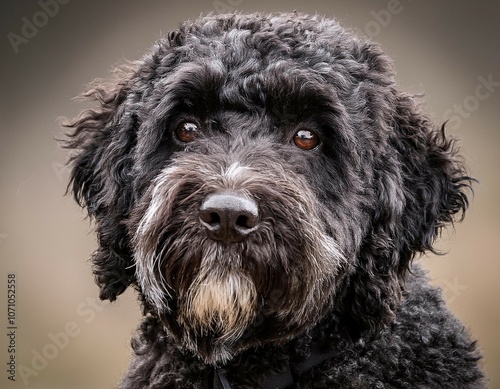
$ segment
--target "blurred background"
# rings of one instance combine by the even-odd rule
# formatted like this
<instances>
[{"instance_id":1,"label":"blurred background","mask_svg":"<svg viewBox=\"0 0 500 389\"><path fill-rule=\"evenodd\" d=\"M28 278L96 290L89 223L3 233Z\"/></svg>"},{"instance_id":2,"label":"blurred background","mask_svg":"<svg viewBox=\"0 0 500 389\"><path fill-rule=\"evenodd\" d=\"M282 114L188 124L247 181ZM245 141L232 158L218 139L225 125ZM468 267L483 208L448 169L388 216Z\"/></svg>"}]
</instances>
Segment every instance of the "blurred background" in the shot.
<instances>
[{"instance_id":1,"label":"blurred background","mask_svg":"<svg viewBox=\"0 0 500 389\"><path fill-rule=\"evenodd\" d=\"M472 175L480 180L465 222L448 231L438 246L449 254L442 257L428 256L421 259L430 270L433 282L442 286L450 307L477 337L485 355L484 367L491 378L490 388L500 388L500 303L500 205L500 130L500 45L499 2L382 0L346 1L293 0L119 1L48 0L30 1L3 0L1 5L0 102L0 364L0 388L73 389L114 388L126 369L130 358L129 342L140 318L135 296L130 290L112 304L99 303L87 259L96 246L91 224L69 196L64 196L68 173L64 165L66 154L54 140L62 136L57 117L74 117L86 105L72 100L94 78L107 76L111 67L126 59L138 59L161 34L176 28L179 22L210 12L245 11L302 11L336 17L345 25L379 42L394 60L401 89L424 94L428 111L438 124L449 118L448 132L458 137ZM8 361L7 282L9 273L16 273L16 351L17 371L16 382L9 382L6 367Z\"/></svg>"}]
</instances>

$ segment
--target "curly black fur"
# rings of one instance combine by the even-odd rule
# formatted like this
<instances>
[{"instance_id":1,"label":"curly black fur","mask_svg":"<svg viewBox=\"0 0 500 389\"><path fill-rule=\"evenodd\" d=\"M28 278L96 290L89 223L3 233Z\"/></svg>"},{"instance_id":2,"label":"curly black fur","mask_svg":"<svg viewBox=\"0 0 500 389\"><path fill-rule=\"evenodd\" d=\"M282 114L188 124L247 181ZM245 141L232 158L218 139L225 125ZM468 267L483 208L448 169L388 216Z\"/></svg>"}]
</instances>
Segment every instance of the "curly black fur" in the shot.
<instances>
[{"instance_id":1,"label":"curly black fur","mask_svg":"<svg viewBox=\"0 0 500 389\"><path fill-rule=\"evenodd\" d=\"M343 352L303 374L294 371L295 387L328 388L477 388L485 385L478 364L479 354L462 325L452 315L412 259L430 249L443 227L464 215L470 182L453 141L432 126L414 98L397 89L391 64L378 45L360 40L332 20L295 13L206 16L185 24L156 43L142 59L118 70L116 82L97 83L86 95L99 103L67 125L73 129L67 146L77 152L72 157L71 188L77 201L96 222L100 248L91 256L101 299L113 300L131 284L139 291L146 316L132 344L135 356L121 388L202 388L210 379L212 365L224 365L233 388L257 388L270 373L307 357L313 344L324 343ZM226 245L210 238L199 220L198 209L206 197L229 189L259 203L259 227L246 240ZM319 144L310 151L299 149L293 142L294 134L304 129L317 135ZM183 143L175 132L186 121L196 123L202 133L190 143Z\"/></svg>"}]
</instances>

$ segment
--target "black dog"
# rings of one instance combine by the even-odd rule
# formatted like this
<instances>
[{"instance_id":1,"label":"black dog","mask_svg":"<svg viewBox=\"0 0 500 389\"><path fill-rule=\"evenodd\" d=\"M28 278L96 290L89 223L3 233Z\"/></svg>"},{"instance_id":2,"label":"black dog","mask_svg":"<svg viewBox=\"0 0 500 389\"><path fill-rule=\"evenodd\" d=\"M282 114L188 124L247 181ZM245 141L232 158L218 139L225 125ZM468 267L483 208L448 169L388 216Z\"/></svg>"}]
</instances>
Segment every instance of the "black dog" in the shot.
<instances>
[{"instance_id":1,"label":"black dog","mask_svg":"<svg viewBox=\"0 0 500 389\"><path fill-rule=\"evenodd\" d=\"M185 24L158 42L144 58L122 70L114 84L97 85L86 94L99 102L99 107L85 111L70 125L73 129L68 147L75 149L71 182L76 199L96 221L99 246L92 259L101 299L113 300L132 284L141 296L145 318L132 344L135 355L121 388L384 388L483 388L478 351L465 330L446 308L439 290L429 286L424 273L411 261L416 255L431 249L442 227L464 213L468 203L466 194L471 182L457 156L453 141L445 138L444 131L436 131L412 97L398 90L389 60L376 44L360 40L331 20L294 13L208 16Z\"/></svg>"}]
</instances>

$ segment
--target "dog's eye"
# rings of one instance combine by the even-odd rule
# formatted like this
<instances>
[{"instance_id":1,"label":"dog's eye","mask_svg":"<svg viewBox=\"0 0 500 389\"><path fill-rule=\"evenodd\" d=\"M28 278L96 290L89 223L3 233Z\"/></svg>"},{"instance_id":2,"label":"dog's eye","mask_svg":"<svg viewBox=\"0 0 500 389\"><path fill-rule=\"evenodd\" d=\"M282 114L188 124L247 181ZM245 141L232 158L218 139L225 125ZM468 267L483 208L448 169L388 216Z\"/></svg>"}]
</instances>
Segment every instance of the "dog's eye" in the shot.
<instances>
[{"instance_id":1,"label":"dog's eye","mask_svg":"<svg viewBox=\"0 0 500 389\"><path fill-rule=\"evenodd\" d=\"M317 134L311 131L306 129L299 130L294 136L293 140L296 146L304 150L310 150L316 147L319 143L319 138Z\"/></svg>"},{"instance_id":2,"label":"dog's eye","mask_svg":"<svg viewBox=\"0 0 500 389\"><path fill-rule=\"evenodd\" d=\"M186 143L192 142L194 140L199 136L200 132L198 125L192 122L183 122L177 127L176 131L176 135L179 140Z\"/></svg>"}]
</instances>

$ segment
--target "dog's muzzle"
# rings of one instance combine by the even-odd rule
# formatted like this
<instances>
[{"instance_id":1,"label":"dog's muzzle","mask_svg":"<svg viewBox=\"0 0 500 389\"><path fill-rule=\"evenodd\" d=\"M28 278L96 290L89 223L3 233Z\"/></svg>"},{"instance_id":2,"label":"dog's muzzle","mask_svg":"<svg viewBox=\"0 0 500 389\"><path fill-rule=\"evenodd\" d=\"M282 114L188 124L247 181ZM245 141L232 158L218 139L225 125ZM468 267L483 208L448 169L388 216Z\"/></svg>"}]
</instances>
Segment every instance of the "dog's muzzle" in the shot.
<instances>
[{"instance_id":1,"label":"dog's muzzle","mask_svg":"<svg viewBox=\"0 0 500 389\"><path fill-rule=\"evenodd\" d=\"M231 154L217 148L217 143L211 143L212 151L183 153L173 160L156 177L131 217L128 225L133 236L137 279L147 302L159 316L171 334L187 349L192 351L207 363L222 363L248 347L290 338L306 329L309 323L316 322L324 309L332 300L336 282L341 282L347 262L335 238L324 221L314 192L305 178L290 167L285 156L262 142L257 145L233 145ZM250 158L258 151L259 159Z\"/></svg>"},{"instance_id":2,"label":"dog's muzzle","mask_svg":"<svg viewBox=\"0 0 500 389\"><path fill-rule=\"evenodd\" d=\"M259 223L259 211L258 206L255 200L240 193L232 191L210 194L204 199L199 209L199 218L201 223L206 229L210 238L227 244L240 242L253 232L257 230Z\"/></svg>"}]
</instances>

